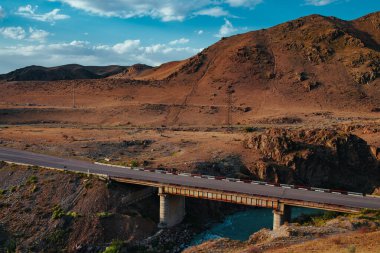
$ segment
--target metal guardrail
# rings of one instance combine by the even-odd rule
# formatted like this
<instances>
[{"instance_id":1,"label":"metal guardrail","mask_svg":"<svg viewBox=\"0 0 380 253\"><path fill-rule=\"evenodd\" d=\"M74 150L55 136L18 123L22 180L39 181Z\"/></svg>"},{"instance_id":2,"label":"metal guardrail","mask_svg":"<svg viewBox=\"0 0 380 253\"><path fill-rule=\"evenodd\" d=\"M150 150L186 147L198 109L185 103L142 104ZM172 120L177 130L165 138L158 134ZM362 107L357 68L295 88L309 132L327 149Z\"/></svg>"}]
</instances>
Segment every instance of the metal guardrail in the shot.
<instances>
[{"instance_id":1,"label":"metal guardrail","mask_svg":"<svg viewBox=\"0 0 380 253\"><path fill-rule=\"evenodd\" d=\"M275 187L279 187L287 189L295 189L308 191L312 191L326 193L338 194L354 196L362 197L365 196L370 196L362 193L332 189L327 189L323 188L313 187L298 185L293 185L285 184L273 183L262 181L248 180L246 179L230 178L223 176L215 176L196 173L187 173L169 172L164 170L158 169L152 169L137 167L131 167L115 165L96 162L93 164L103 165L112 167L116 167L128 169L158 173L162 174L166 174L182 176L188 177L201 178L213 180L220 180L228 182L243 183L247 183L251 184L271 186Z\"/></svg>"}]
</instances>

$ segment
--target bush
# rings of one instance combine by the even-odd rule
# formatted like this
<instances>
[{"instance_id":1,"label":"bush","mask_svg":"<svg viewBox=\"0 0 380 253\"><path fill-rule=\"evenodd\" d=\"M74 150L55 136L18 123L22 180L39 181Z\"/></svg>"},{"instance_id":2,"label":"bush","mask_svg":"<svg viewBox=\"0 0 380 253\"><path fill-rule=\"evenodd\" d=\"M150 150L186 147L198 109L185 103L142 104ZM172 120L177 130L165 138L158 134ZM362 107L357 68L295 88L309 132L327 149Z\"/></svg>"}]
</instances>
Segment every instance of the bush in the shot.
<instances>
[{"instance_id":1,"label":"bush","mask_svg":"<svg viewBox=\"0 0 380 253\"><path fill-rule=\"evenodd\" d=\"M2 189L0 189L0 196L4 195L6 192L6 190Z\"/></svg>"},{"instance_id":2,"label":"bush","mask_svg":"<svg viewBox=\"0 0 380 253\"><path fill-rule=\"evenodd\" d=\"M33 185L33 186L30 190L31 193L35 193L38 189L37 185Z\"/></svg>"},{"instance_id":3,"label":"bush","mask_svg":"<svg viewBox=\"0 0 380 253\"><path fill-rule=\"evenodd\" d=\"M138 161L134 160L132 160L130 164L131 167L138 167L139 165Z\"/></svg>"},{"instance_id":4,"label":"bush","mask_svg":"<svg viewBox=\"0 0 380 253\"><path fill-rule=\"evenodd\" d=\"M347 249L348 253L356 253L356 247L354 245L350 245Z\"/></svg>"},{"instance_id":5,"label":"bush","mask_svg":"<svg viewBox=\"0 0 380 253\"><path fill-rule=\"evenodd\" d=\"M27 181L27 184L33 184L37 183L38 180L36 176L34 175L32 176L30 176Z\"/></svg>"},{"instance_id":6,"label":"bush","mask_svg":"<svg viewBox=\"0 0 380 253\"><path fill-rule=\"evenodd\" d=\"M99 218L105 218L113 216L113 214L108 212L100 212L96 214Z\"/></svg>"},{"instance_id":7,"label":"bush","mask_svg":"<svg viewBox=\"0 0 380 253\"><path fill-rule=\"evenodd\" d=\"M65 214L65 213L62 208L58 205L56 205L53 209L52 217L50 218L55 219L57 219L62 218Z\"/></svg>"},{"instance_id":8,"label":"bush","mask_svg":"<svg viewBox=\"0 0 380 253\"><path fill-rule=\"evenodd\" d=\"M67 212L66 215L67 216L69 217L76 218L80 216L77 212L71 211L69 212Z\"/></svg>"},{"instance_id":9,"label":"bush","mask_svg":"<svg viewBox=\"0 0 380 253\"><path fill-rule=\"evenodd\" d=\"M120 240L113 240L110 246L109 246L102 252L105 253L119 253L121 250L124 244L124 242Z\"/></svg>"},{"instance_id":10,"label":"bush","mask_svg":"<svg viewBox=\"0 0 380 253\"><path fill-rule=\"evenodd\" d=\"M7 241L5 245L5 253L15 253L16 251L17 246L15 241L13 240L9 240L11 241Z\"/></svg>"},{"instance_id":11,"label":"bush","mask_svg":"<svg viewBox=\"0 0 380 253\"><path fill-rule=\"evenodd\" d=\"M243 130L247 133L251 133L255 131L255 128L253 127L247 127Z\"/></svg>"}]
</instances>

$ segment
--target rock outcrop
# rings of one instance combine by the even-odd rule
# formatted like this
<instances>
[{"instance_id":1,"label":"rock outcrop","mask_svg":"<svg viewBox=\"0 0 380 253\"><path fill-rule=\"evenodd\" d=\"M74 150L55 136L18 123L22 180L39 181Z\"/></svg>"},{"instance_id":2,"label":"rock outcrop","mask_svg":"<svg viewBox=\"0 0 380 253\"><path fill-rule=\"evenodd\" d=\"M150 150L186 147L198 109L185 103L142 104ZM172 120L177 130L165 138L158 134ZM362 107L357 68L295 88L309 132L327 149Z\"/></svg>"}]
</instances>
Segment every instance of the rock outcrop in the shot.
<instances>
[{"instance_id":1,"label":"rock outcrop","mask_svg":"<svg viewBox=\"0 0 380 253\"><path fill-rule=\"evenodd\" d=\"M244 142L245 148L257 150L262 156L260 160L253 166L248 169L256 176L263 180L279 183L299 184L318 187L344 189L354 191L358 191L370 193L380 184L380 170L378 161L373 153L373 149L362 139L354 135L332 130L321 130L297 131L274 129L269 130L262 134L248 137Z\"/></svg>"}]
</instances>

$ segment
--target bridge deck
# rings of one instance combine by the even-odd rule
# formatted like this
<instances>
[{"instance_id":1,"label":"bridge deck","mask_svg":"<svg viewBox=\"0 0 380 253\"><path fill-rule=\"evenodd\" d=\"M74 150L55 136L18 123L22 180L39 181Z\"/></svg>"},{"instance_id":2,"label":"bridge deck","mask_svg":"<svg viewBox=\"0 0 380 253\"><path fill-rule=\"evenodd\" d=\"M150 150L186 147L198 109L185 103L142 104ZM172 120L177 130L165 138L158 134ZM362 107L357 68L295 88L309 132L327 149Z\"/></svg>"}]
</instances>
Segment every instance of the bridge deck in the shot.
<instances>
[{"instance_id":1,"label":"bridge deck","mask_svg":"<svg viewBox=\"0 0 380 253\"><path fill-rule=\"evenodd\" d=\"M380 209L380 198L347 195L298 189L292 189L277 187L270 185L262 185L240 182L235 182L204 178L160 173L156 172L143 171L103 165L77 160L61 158L17 150L0 147L0 160L17 163L20 163L44 167L68 170L68 171L97 174L102 174L123 181L132 183L157 187L169 186L176 189L187 189L196 190L204 192L211 191L215 193L226 193L238 196L241 195L265 199L273 199L285 204L300 206L319 208L329 210L335 210L345 212L356 212L360 209L364 208L373 209Z\"/></svg>"}]
</instances>

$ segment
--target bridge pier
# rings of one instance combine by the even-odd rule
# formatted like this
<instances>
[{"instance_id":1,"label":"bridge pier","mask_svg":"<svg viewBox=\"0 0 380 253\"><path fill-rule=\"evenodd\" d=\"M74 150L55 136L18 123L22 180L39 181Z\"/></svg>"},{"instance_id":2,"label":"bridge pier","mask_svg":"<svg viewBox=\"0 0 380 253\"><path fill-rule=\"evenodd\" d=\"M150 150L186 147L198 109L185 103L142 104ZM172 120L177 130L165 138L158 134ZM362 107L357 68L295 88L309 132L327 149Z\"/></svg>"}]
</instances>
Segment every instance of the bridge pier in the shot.
<instances>
[{"instance_id":1,"label":"bridge pier","mask_svg":"<svg viewBox=\"0 0 380 253\"><path fill-rule=\"evenodd\" d=\"M274 209L273 212L273 230L276 230L280 228L285 222L289 222L291 219L291 206L286 205L284 204L280 204L278 209Z\"/></svg>"},{"instance_id":2,"label":"bridge pier","mask_svg":"<svg viewBox=\"0 0 380 253\"><path fill-rule=\"evenodd\" d=\"M160 208L159 223L158 227L163 228L172 227L182 222L183 219L185 215L185 197L181 196L171 195L163 193L163 189L159 187L160 204Z\"/></svg>"}]
</instances>

